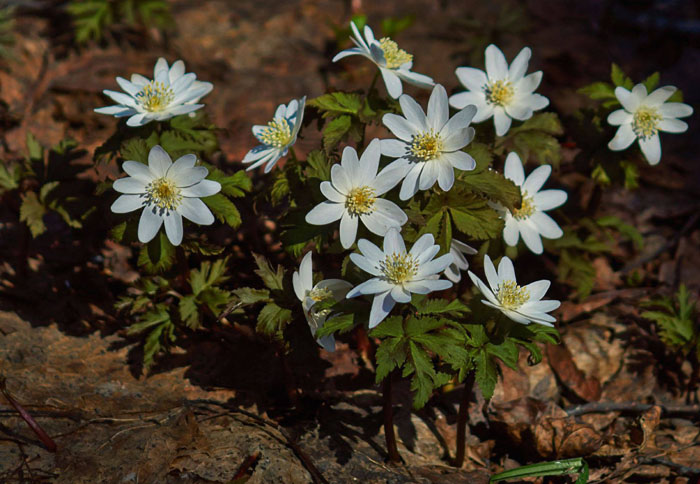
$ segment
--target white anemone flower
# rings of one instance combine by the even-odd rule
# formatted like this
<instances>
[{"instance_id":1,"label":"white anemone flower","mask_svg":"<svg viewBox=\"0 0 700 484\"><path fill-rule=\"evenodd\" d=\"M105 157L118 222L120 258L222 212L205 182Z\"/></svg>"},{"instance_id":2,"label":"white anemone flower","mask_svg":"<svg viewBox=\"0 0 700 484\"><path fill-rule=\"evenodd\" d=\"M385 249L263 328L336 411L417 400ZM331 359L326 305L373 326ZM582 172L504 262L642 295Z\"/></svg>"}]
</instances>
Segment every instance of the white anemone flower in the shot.
<instances>
[{"instance_id":1,"label":"white anemone flower","mask_svg":"<svg viewBox=\"0 0 700 484\"><path fill-rule=\"evenodd\" d=\"M424 88L430 88L436 83L428 76L411 71L414 56L399 48L396 42L387 37L376 40L372 30L368 25L364 26L364 38L360 33L355 23L350 23L353 34L350 38L356 47L342 51L335 56L332 61L336 62L342 58L354 55L360 55L366 57L377 65L383 78L387 91L392 98L397 99L402 93L402 81Z\"/></svg>"},{"instance_id":2,"label":"white anemone flower","mask_svg":"<svg viewBox=\"0 0 700 484\"><path fill-rule=\"evenodd\" d=\"M534 111L544 109L549 103L547 97L534 93L543 78L541 70L525 76L531 54L530 47L523 48L509 66L502 51L492 43L485 50L485 64L486 72L472 67L458 67L455 72L462 85L469 90L450 96L450 105L458 109L474 104L478 110L473 122L478 123L493 117L497 136L504 136L510 128L513 119L523 121L532 117Z\"/></svg>"},{"instance_id":3,"label":"white anemone flower","mask_svg":"<svg viewBox=\"0 0 700 484\"><path fill-rule=\"evenodd\" d=\"M615 90L615 94L623 108L610 113L607 119L610 125L619 126L615 135L608 145L610 150L619 151L626 149L637 139L642 152L650 165L657 165L661 158L661 149L659 131L674 133L683 133L689 128L686 122L676 119L690 116L693 112L693 108L687 104L675 102L666 102L677 89L671 85L658 88L648 95L646 87L642 84L637 84L631 91L619 86Z\"/></svg>"},{"instance_id":4,"label":"white anemone flower","mask_svg":"<svg viewBox=\"0 0 700 484\"><path fill-rule=\"evenodd\" d=\"M453 257L453 261L444 271L445 276L455 284L461 281L461 271L467 270L469 266L469 263L465 255L475 255L478 251L469 245L455 239L452 239L451 241L449 254Z\"/></svg>"},{"instance_id":5,"label":"white anemone flower","mask_svg":"<svg viewBox=\"0 0 700 484\"><path fill-rule=\"evenodd\" d=\"M121 168L130 176L116 180L112 188L123 194L112 203L111 210L115 213L127 213L143 208L138 227L138 238L143 243L147 243L155 237L161 226L165 225L166 236L175 247L181 243L183 236L183 217L197 224L210 226L214 221L214 215L200 198L214 195L222 189L218 182L204 179L208 174L207 168L195 165L198 158L193 154L184 155L173 163L170 157L161 146L156 145L149 152L148 165L135 161L125 161Z\"/></svg>"},{"instance_id":6,"label":"white anemone flower","mask_svg":"<svg viewBox=\"0 0 700 484\"><path fill-rule=\"evenodd\" d=\"M554 300L541 300L551 285L549 280L540 280L522 287L517 284L513 265L511 260L505 256L501 259L497 272L489 256L485 254L484 261L484 268L488 286L469 270L468 275L486 299L482 303L499 310L511 320L523 324L537 323L547 326L552 326L556 319L547 313L556 309L561 305L560 301Z\"/></svg>"},{"instance_id":7,"label":"white anemone flower","mask_svg":"<svg viewBox=\"0 0 700 484\"><path fill-rule=\"evenodd\" d=\"M404 241L398 230L392 227L387 233L383 242L383 251L366 239L360 239L357 244L361 254L355 253L350 255L352 262L362 270L376 276L353 288L345 297L350 298L362 295L374 295L369 321L369 327L373 328L386 318L396 303L408 303L411 299L411 293L425 294L446 289L452 286L452 282L438 279L439 273L445 270L453 261L453 257L449 254L433 259L440 249L439 245L435 245L432 234L425 234L416 241L408 253Z\"/></svg>"},{"instance_id":8,"label":"white anemone flower","mask_svg":"<svg viewBox=\"0 0 700 484\"><path fill-rule=\"evenodd\" d=\"M303 311L309 325L313 337L326 322L329 310L313 311L314 307L317 303L332 299L336 301L342 301L352 286L349 282L338 279L331 279L323 280L314 285L312 269L312 252L308 252L303 258L298 271L293 273L292 281L294 290L297 297L301 302ZM317 338L317 342L326 350L331 352L335 350L335 341L333 335Z\"/></svg>"},{"instance_id":9,"label":"white anemone flower","mask_svg":"<svg viewBox=\"0 0 700 484\"><path fill-rule=\"evenodd\" d=\"M331 181L323 181L320 186L321 191L328 200L314 207L306 216L307 223L314 225L325 225L340 220L340 240L343 248L348 249L354 244L360 220L374 235L385 236L390 227L399 228L407 222L408 216L394 203L379 197L390 190L400 182L405 173L403 168L396 169L386 168L377 174L380 158L380 140L374 139L365 150L359 160L355 148L345 147L340 164L333 165L331 172Z\"/></svg>"},{"instance_id":10,"label":"white anemone flower","mask_svg":"<svg viewBox=\"0 0 700 484\"><path fill-rule=\"evenodd\" d=\"M475 130L469 125L476 112L475 106L468 106L450 118L446 91L442 85L436 85L431 93L426 114L415 100L406 94L402 95L399 99L404 117L391 113L383 115L383 123L398 139L381 140L381 151L383 155L396 158L391 167L406 166L407 173L400 190L400 200L408 200L420 190L428 190L437 182L442 190L449 191L455 182L454 169L473 170L476 164L473 158L461 150L474 138Z\"/></svg>"},{"instance_id":11,"label":"white anemone flower","mask_svg":"<svg viewBox=\"0 0 700 484\"><path fill-rule=\"evenodd\" d=\"M178 115L194 112L205 105L198 103L200 99L211 91L213 87L212 83L197 81L195 73L185 73L185 65L182 60L178 60L169 67L167 61L163 58L159 58L154 68L153 81L139 74L132 74L130 81L120 77L115 78L124 93L105 89L103 93L119 104L95 109L94 112L121 117L129 117L126 124L133 127L141 126L153 121L163 121Z\"/></svg>"},{"instance_id":12,"label":"white anemone flower","mask_svg":"<svg viewBox=\"0 0 700 484\"><path fill-rule=\"evenodd\" d=\"M306 97L291 100L288 105L282 104L278 106L272 120L266 125L255 125L252 129L254 135L261 143L246 154L241 163L245 164L252 163L247 169L249 171L265 164L264 173L269 173L279 159L287 155L288 151L296 142L298 134L302 124Z\"/></svg>"},{"instance_id":13,"label":"white anemone flower","mask_svg":"<svg viewBox=\"0 0 700 484\"><path fill-rule=\"evenodd\" d=\"M503 236L507 245L516 246L521 235L527 248L535 254L540 254L544 251L541 238L556 239L562 236L563 232L559 226L545 211L559 207L567 201L567 192L557 189L540 190L550 175L552 170L551 165L542 165L531 172L529 176L525 178L523 166L519 157L515 152L510 152L505 161L504 176L520 188L522 201L521 207L512 212L498 203L493 206L500 212L505 221Z\"/></svg>"}]
</instances>

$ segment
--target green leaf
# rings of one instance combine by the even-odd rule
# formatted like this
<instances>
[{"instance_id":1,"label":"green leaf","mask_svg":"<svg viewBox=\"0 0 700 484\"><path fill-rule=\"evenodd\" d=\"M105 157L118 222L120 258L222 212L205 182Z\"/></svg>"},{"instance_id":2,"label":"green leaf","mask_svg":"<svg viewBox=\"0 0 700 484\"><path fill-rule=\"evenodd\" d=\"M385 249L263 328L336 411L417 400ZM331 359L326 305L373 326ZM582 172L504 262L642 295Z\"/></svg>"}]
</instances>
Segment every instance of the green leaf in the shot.
<instances>
[{"instance_id":1,"label":"green leaf","mask_svg":"<svg viewBox=\"0 0 700 484\"><path fill-rule=\"evenodd\" d=\"M614 86L609 83L605 82L595 82L591 84L579 89L578 92L585 95L594 100L617 100L614 91Z\"/></svg>"},{"instance_id":2,"label":"green leaf","mask_svg":"<svg viewBox=\"0 0 700 484\"><path fill-rule=\"evenodd\" d=\"M193 269L190 273L189 279L192 289L195 296L212 286L219 285L227 281L229 277L225 275L227 270L228 257L216 260L212 263L209 261L203 261L199 269Z\"/></svg>"},{"instance_id":3,"label":"green leaf","mask_svg":"<svg viewBox=\"0 0 700 484\"><path fill-rule=\"evenodd\" d=\"M620 67L617 64L613 63L611 69L611 80L615 86L621 86L628 90L632 89L634 85L633 81L628 77L624 73Z\"/></svg>"},{"instance_id":4,"label":"green leaf","mask_svg":"<svg viewBox=\"0 0 700 484\"><path fill-rule=\"evenodd\" d=\"M356 321L358 319L355 314L349 313L347 314L340 314L327 319L323 326L317 330L314 336L317 338L328 336L336 333L341 334L347 333L360 323Z\"/></svg>"},{"instance_id":5,"label":"green leaf","mask_svg":"<svg viewBox=\"0 0 700 484\"><path fill-rule=\"evenodd\" d=\"M512 129L500 144L516 151L524 163L533 155L541 164L550 163L557 166L561 158L561 147L555 136L563 135L563 129L556 113L541 113L535 115L520 126Z\"/></svg>"},{"instance_id":6,"label":"green leaf","mask_svg":"<svg viewBox=\"0 0 700 484\"><path fill-rule=\"evenodd\" d=\"M175 259L175 248L169 241L165 232L160 230L156 237L146 244L141 246L138 258L138 265L151 274L160 273L166 271L172 267Z\"/></svg>"},{"instance_id":7,"label":"green leaf","mask_svg":"<svg viewBox=\"0 0 700 484\"><path fill-rule=\"evenodd\" d=\"M260 277L267 288L273 290L284 291L284 276L285 272L284 268L279 264L275 270L272 266L263 256L253 253L254 258L258 269L255 270L256 274Z\"/></svg>"},{"instance_id":8,"label":"green leaf","mask_svg":"<svg viewBox=\"0 0 700 484\"><path fill-rule=\"evenodd\" d=\"M307 162L308 166L306 171L308 176L311 178L317 178L320 180L325 181L330 180L331 164L322 151L318 150L314 150L307 155Z\"/></svg>"},{"instance_id":9,"label":"green leaf","mask_svg":"<svg viewBox=\"0 0 700 484\"><path fill-rule=\"evenodd\" d=\"M27 156L28 160L35 161L44 161L44 147L41 145L33 134L27 131L26 138L26 142Z\"/></svg>"},{"instance_id":10,"label":"green leaf","mask_svg":"<svg viewBox=\"0 0 700 484\"><path fill-rule=\"evenodd\" d=\"M522 466L492 475L489 482L492 483L513 479L517 479L521 480L525 478L563 475L576 474L580 474L575 484L586 484L588 477L588 464L581 458L570 459L539 463Z\"/></svg>"},{"instance_id":11,"label":"green leaf","mask_svg":"<svg viewBox=\"0 0 700 484\"><path fill-rule=\"evenodd\" d=\"M558 280L569 284L576 287L578 300L582 300L586 298L591 294L595 280L595 269L592 264L585 255L569 250L562 250L560 256L558 268Z\"/></svg>"},{"instance_id":12,"label":"green leaf","mask_svg":"<svg viewBox=\"0 0 700 484\"><path fill-rule=\"evenodd\" d=\"M484 162L485 158L483 162L478 162L475 170L462 173L459 178L459 183L471 192L499 203L510 210L513 210L520 207L521 203L521 195L520 188L511 181L496 171L490 169L488 164Z\"/></svg>"},{"instance_id":13,"label":"green leaf","mask_svg":"<svg viewBox=\"0 0 700 484\"><path fill-rule=\"evenodd\" d=\"M44 223L43 218L46 213L46 209L37 196L36 192L27 192L21 196L20 215L20 221L26 223L33 237L37 237L46 231L46 226Z\"/></svg>"},{"instance_id":14,"label":"green leaf","mask_svg":"<svg viewBox=\"0 0 700 484\"><path fill-rule=\"evenodd\" d=\"M221 184L221 193L230 197L237 198L244 197L252 188L252 181L245 170L240 170L230 176L227 175L222 171L208 164L205 166L210 170L207 179L215 181Z\"/></svg>"},{"instance_id":15,"label":"green leaf","mask_svg":"<svg viewBox=\"0 0 700 484\"><path fill-rule=\"evenodd\" d=\"M642 82L646 88L648 93L650 93L658 86L660 78L660 73L657 71L652 74L648 77Z\"/></svg>"},{"instance_id":16,"label":"green leaf","mask_svg":"<svg viewBox=\"0 0 700 484\"><path fill-rule=\"evenodd\" d=\"M323 145L326 152L332 151L344 137L349 134L352 127L352 118L346 114L330 121L325 127L323 131Z\"/></svg>"},{"instance_id":17,"label":"green leaf","mask_svg":"<svg viewBox=\"0 0 700 484\"><path fill-rule=\"evenodd\" d=\"M19 166L13 166L7 167L4 163L0 161L0 194L4 193L2 192L13 190L19 187L19 183L21 179L21 171Z\"/></svg>"},{"instance_id":18,"label":"green leaf","mask_svg":"<svg viewBox=\"0 0 700 484\"><path fill-rule=\"evenodd\" d=\"M260 312L257 320L256 331L262 334L281 340L283 339L283 332L285 327L292 319L292 313L289 309L283 308L272 302L265 305Z\"/></svg>"},{"instance_id":19,"label":"green leaf","mask_svg":"<svg viewBox=\"0 0 700 484\"><path fill-rule=\"evenodd\" d=\"M130 161L136 161L146 165L148 164L148 156L150 149L145 139L133 137L127 140L121 145L120 152L122 159Z\"/></svg>"},{"instance_id":20,"label":"green leaf","mask_svg":"<svg viewBox=\"0 0 700 484\"><path fill-rule=\"evenodd\" d=\"M197 328L200 324L200 320L199 313L196 301L196 296L193 294L182 297L179 301L179 309L180 317L187 327L192 328Z\"/></svg>"},{"instance_id":21,"label":"green leaf","mask_svg":"<svg viewBox=\"0 0 700 484\"><path fill-rule=\"evenodd\" d=\"M422 297L418 298L415 295L411 303L416 308L416 314L422 316L426 315L447 314L457 317L469 312L469 308L457 299L450 300L442 299Z\"/></svg>"},{"instance_id":22,"label":"green leaf","mask_svg":"<svg viewBox=\"0 0 700 484\"><path fill-rule=\"evenodd\" d=\"M332 116L337 116L347 114L357 115L362 107L363 103L362 97L358 94L339 92L334 92L317 97L307 101L307 105L317 108L325 117Z\"/></svg>"},{"instance_id":23,"label":"green leaf","mask_svg":"<svg viewBox=\"0 0 700 484\"><path fill-rule=\"evenodd\" d=\"M503 229L503 222L496 211L488 205L485 200L478 198L473 195L468 195L458 198L457 192L449 197L450 204L448 205L451 217L455 225L460 232L474 239L481 240L485 240L499 237ZM448 193L451 194L458 191L453 189Z\"/></svg>"},{"instance_id":24,"label":"green leaf","mask_svg":"<svg viewBox=\"0 0 700 484\"><path fill-rule=\"evenodd\" d=\"M474 360L476 368L475 373L475 379L485 399L490 399L493 395L498 378L498 369L496 364L487 351L483 350L477 352Z\"/></svg>"},{"instance_id":25,"label":"green leaf","mask_svg":"<svg viewBox=\"0 0 700 484\"><path fill-rule=\"evenodd\" d=\"M201 199L211 210L214 215L220 222L225 223L232 228L236 228L239 227L242 221L238 209L227 197L220 193L214 195L202 198Z\"/></svg>"},{"instance_id":26,"label":"green leaf","mask_svg":"<svg viewBox=\"0 0 700 484\"><path fill-rule=\"evenodd\" d=\"M621 234L633 242L636 249L638 250L644 247L644 239L641 233L633 226L622 221L619 217L613 216L605 216L596 220L596 222L599 226L613 228Z\"/></svg>"},{"instance_id":27,"label":"green leaf","mask_svg":"<svg viewBox=\"0 0 700 484\"><path fill-rule=\"evenodd\" d=\"M269 290L265 289L258 289L246 287L234 289L233 293L239 298L239 299L242 304L246 305L250 305L255 304L261 302L271 302Z\"/></svg>"}]
</instances>

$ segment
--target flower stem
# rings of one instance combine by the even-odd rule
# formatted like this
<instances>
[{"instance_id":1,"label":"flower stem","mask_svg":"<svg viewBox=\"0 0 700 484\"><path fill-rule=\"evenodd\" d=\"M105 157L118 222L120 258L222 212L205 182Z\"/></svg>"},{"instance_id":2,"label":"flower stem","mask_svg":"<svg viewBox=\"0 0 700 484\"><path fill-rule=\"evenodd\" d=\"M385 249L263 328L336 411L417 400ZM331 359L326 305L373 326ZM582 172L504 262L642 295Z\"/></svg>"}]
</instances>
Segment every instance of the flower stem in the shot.
<instances>
[{"instance_id":1,"label":"flower stem","mask_svg":"<svg viewBox=\"0 0 700 484\"><path fill-rule=\"evenodd\" d=\"M295 164L298 160L295 151L293 147L290 147L289 150L289 154L291 158L291 159Z\"/></svg>"},{"instance_id":2,"label":"flower stem","mask_svg":"<svg viewBox=\"0 0 700 484\"><path fill-rule=\"evenodd\" d=\"M471 370L467 376L464 383L463 391L458 413L457 429L457 435L456 452L454 462L454 467L461 468L464 462L466 445L466 429L468 421L468 411L469 403L472 393L475 377L475 371Z\"/></svg>"},{"instance_id":3,"label":"flower stem","mask_svg":"<svg viewBox=\"0 0 700 484\"><path fill-rule=\"evenodd\" d=\"M394 430L393 419L392 385L393 373L388 374L383 381L383 391L384 403L383 407L384 427L387 449L389 461L393 463L400 463L401 459L397 447L396 435Z\"/></svg>"},{"instance_id":4,"label":"flower stem","mask_svg":"<svg viewBox=\"0 0 700 484\"><path fill-rule=\"evenodd\" d=\"M377 81L379 77L380 73L379 71L376 71L367 93L367 96L368 98L371 93L371 92L375 87Z\"/></svg>"}]
</instances>

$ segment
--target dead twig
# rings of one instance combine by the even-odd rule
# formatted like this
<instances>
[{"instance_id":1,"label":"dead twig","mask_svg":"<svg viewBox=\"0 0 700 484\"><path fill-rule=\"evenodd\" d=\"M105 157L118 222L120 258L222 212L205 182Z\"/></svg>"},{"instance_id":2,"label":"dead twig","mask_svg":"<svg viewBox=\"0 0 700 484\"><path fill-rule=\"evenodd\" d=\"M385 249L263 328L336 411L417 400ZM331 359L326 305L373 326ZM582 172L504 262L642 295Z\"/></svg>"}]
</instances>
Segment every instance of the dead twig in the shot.
<instances>
[{"instance_id":1,"label":"dead twig","mask_svg":"<svg viewBox=\"0 0 700 484\"><path fill-rule=\"evenodd\" d=\"M670 405L644 404L636 402L594 402L570 407L565 410L568 416L577 416L592 413L623 412L628 413L641 413L646 411L653 407L657 406L662 409L662 416L668 417L675 416L695 416L700 415L700 405Z\"/></svg>"},{"instance_id":2,"label":"dead twig","mask_svg":"<svg viewBox=\"0 0 700 484\"><path fill-rule=\"evenodd\" d=\"M7 389L6 386L6 381L4 377L0 376L0 390L7 400L17 411L25 422L26 422L39 438L49 452L55 453L57 449L57 445L26 410L17 402L14 399Z\"/></svg>"},{"instance_id":3,"label":"dead twig","mask_svg":"<svg viewBox=\"0 0 700 484\"><path fill-rule=\"evenodd\" d=\"M186 405L211 405L226 409L232 413L238 413L250 418L261 424L265 425L274 429L284 437L286 443L300 460L311 476L314 484L330 484L313 463L311 459L282 426L273 421L268 420L253 413L215 400L199 399L186 401Z\"/></svg>"}]
</instances>

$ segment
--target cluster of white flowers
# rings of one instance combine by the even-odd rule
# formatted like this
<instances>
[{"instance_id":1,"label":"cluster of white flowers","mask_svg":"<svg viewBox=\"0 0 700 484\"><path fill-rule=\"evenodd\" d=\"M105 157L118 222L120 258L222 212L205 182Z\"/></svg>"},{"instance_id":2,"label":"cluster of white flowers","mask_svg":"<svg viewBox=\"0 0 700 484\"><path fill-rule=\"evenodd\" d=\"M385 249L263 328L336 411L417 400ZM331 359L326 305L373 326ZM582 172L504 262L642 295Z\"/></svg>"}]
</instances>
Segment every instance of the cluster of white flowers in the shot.
<instances>
[{"instance_id":1,"label":"cluster of white flowers","mask_svg":"<svg viewBox=\"0 0 700 484\"><path fill-rule=\"evenodd\" d=\"M405 201L437 185L445 193L453 188L457 170L472 171L477 163L463 149L474 139L475 131L471 125L493 118L496 136L506 136L513 120L524 121L549 105L549 99L535 92L542 80L542 71L527 74L532 50L524 47L509 65L501 49L492 44L485 49L485 71L471 67L458 67L454 73L466 90L448 97L446 89L426 75L413 72L413 57L388 37L377 40L369 25L362 32L351 22L353 48L337 53L332 62L354 55L364 56L376 64L390 96L398 100L402 114L384 114L382 122L396 139L373 139L361 155L353 147L345 147L340 163L331 166L330 181L321 182L320 190L326 199L308 212L306 223L323 226L339 221L339 239L344 250L354 246L361 223L371 233L384 238L382 249L365 239L357 241L359 252L349 255L353 263L372 277L354 287L346 281L332 278L313 284L312 252L307 252L293 278L293 286L314 337L332 313L327 309L314 310L318 303L368 295L374 296L368 321L371 329L385 319L397 303L409 303L413 294L425 294L450 288L470 266L466 256L478 253L474 248L453 238L447 254L434 258L441 250L430 233L419 237L408 252L400 231L409 218L401 208L387 198L387 193L400 184L399 199ZM149 152L148 165L130 160L121 165L129 176L115 181L113 187L122 194L112 205L112 212L123 213L143 209L138 227L139 241L146 243L154 238L163 224L170 243L178 246L183 238L183 217L197 224L209 225L215 218L201 199L220 192L220 183L205 179L208 173L191 153L175 161L158 145ZM125 92L103 91L118 104L94 110L117 117L128 117L127 126L139 126L201 109L200 99L211 91L213 84L198 81L179 59L171 66L161 57L155 65L152 80L134 73L130 81L119 77L115 80ZM676 89L668 85L649 93L641 83L630 91L618 86L614 92L622 107L608 115L609 124L620 127L608 147L614 151L625 150L637 139L643 154L652 166L661 160L659 131L683 133L689 126L678 118L690 116L694 110L686 104L668 101ZM548 165L539 166L526 177L521 159L513 151L505 160L504 175L521 189L521 208L511 210L497 203L491 204L504 218L503 240L512 247L522 238L526 247L535 254L543 253L542 239L557 239L564 233L546 212L565 203L568 195L562 190L541 190L553 169ZM483 256L487 285L470 271L468 275L485 298L484 302L518 323L551 325L556 320L548 313L559 307L559 301L541 300L551 284L546 279L519 287L511 259L502 257L497 271L488 255ZM306 97L279 105L270 123L251 128L260 145L250 150L241 161L251 170L263 166L266 174L294 148L302 123ZM411 96L403 93L402 81L432 90L426 111ZM331 336L318 339L322 347L332 352L336 343ZM381 155L394 159L380 171ZM459 111L450 117L449 106Z\"/></svg>"}]
</instances>

